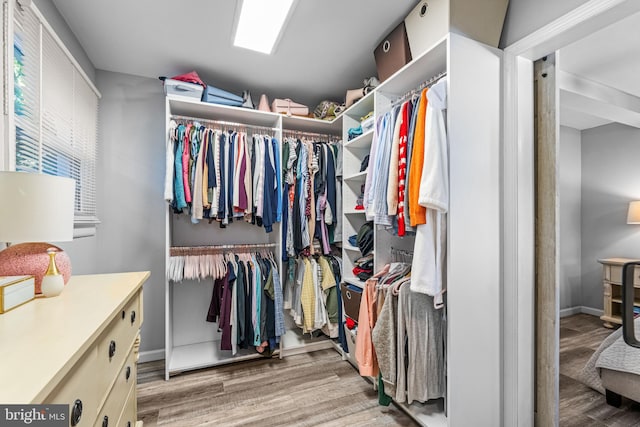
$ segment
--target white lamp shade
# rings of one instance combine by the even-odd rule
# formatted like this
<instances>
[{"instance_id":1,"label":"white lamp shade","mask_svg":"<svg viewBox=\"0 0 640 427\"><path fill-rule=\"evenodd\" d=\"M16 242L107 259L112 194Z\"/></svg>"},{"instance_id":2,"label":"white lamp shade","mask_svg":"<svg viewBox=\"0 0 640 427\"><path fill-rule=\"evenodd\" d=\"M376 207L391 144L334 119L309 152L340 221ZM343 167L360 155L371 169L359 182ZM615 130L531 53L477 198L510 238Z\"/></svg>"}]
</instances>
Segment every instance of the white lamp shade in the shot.
<instances>
[{"instance_id":1,"label":"white lamp shade","mask_svg":"<svg viewBox=\"0 0 640 427\"><path fill-rule=\"evenodd\" d=\"M75 185L75 180L68 178L39 174L19 172L0 172L0 242L20 243L25 242L50 242L69 241L73 239Z\"/></svg>"},{"instance_id":2,"label":"white lamp shade","mask_svg":"<svg viewBox=\"0 0 640 427\"><path fill-rule=\"evenodd\" d=\"M633 201L629 203L629 205L627 219L627 224L640 224L640 201Z\"/></svg>"}]
</instances>

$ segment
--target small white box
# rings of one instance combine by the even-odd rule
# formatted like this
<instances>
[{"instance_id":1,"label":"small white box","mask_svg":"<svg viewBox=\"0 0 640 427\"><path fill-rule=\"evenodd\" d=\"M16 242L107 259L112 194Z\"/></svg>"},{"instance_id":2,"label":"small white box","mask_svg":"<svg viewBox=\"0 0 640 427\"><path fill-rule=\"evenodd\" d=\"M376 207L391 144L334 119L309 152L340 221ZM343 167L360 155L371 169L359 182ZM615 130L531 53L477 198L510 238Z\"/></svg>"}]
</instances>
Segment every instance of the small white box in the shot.
<instances>
[{"instance_id":1,"label":"small white box","mask_svg":"<svg viewBox=\"0 0 640 427\"><path fill-rule=\"evenodd\" d=\"M8 311L35 298L35 281L34 276L0 276L0 314Z\"/></svg>"},{"instance_id":2,"label":"small white box","mask_svg":"<svg viewBox=\"0 0 640 427\"><path fill-rule=\"evenodd\" d=\"M197 100L201 100L204 89L200 84L190 83L172 79L164 79L164 90L166 95L174 95L197 99Z\"/></svg>"},{"instance_id":3,"label":"small white box","mask_svg":"<svg viewBox=\"0 0 640 427\"><path fill-rule=\"evenodd\" d=\"M356 330L349 330L345 324L344 326L345 336L347 343L348 349L348 353L347 357L349 361L354 367L358 368L358 365L355 354L356 350Z\"/></svg>"},{"instance_id":4,"label":"small white box","mask_svg":"<svg viewBox=\"0 0 640 427\"><path fill-rule=\"evenodd\" d=\"M421 55L427 50L431 48L449 32L454 32L496 48L499 44L509 0L421 0L404 20L411 54L413 59Z\"/></svg>"},{"instance_id":5,"label":"small white box","mask_svg":"<svg viewBox=\"0 0 640 427\"><path fill-rule=\"evenodd\" d=\"M449 32L449 0L429 0L419 2L405 19L405 25L410 49L412 57L416 58L428 49L432 47Z\"/></svg>"}]
</instances>

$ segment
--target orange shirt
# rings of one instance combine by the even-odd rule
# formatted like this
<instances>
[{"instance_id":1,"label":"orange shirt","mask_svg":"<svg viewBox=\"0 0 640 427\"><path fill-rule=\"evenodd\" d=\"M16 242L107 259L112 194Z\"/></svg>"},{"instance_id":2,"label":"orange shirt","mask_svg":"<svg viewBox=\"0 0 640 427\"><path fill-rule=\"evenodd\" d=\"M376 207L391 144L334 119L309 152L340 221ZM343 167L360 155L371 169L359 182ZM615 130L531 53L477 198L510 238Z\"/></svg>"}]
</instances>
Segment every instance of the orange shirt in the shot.
<instances>
[{"instance_id":1,"label":"orange shirt","mask_svg":"<svg viewBox=\"0 0 640 427\"><path fill-rule=\"evenodd\" d=\"M427 94L428 88L425 88L421 93L414 134L409 175L409 192L408 196L409 204L411 226L416 226L422 224L426 224L426 208L419 205L418 201L424 160L425 122L426 118L427 98Z\"/></svg>"}]
</instances>

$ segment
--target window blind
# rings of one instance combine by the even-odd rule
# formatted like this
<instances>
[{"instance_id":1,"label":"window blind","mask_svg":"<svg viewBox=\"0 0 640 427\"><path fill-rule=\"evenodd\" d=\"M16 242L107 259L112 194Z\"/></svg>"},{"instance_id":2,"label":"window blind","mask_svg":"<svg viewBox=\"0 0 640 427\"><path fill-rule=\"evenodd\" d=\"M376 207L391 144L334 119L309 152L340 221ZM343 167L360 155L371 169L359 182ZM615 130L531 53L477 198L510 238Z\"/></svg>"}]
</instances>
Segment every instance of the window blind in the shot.
<instances>
[{"instance_id":1,"label":"window blind","mask_svg":"<svg viewBox=\"0 0 640 427\"><path fill-rule=\"evenodd\" d=\"M42 173L73 178L76 182L75 211L76 223L97 223L96 200L96 171L98 111L98 95L85 79L83 75L64 47L39 15L33 9L16 4L14 16L14 66L16 151L16 170Z\"/></svg>"},{"instance_id":2,"label":"window blind","mask_svg":"<svg viewBox=\"0 0 640 427\"><path fill-rule=\"evenodd\" d=\"M14 23L15 27L14 38L14 99L16 170L28 172L40 172L40 110L39 106L40 92L40 23L33 13L16 6Z\"/></svg>"}]
</instances>

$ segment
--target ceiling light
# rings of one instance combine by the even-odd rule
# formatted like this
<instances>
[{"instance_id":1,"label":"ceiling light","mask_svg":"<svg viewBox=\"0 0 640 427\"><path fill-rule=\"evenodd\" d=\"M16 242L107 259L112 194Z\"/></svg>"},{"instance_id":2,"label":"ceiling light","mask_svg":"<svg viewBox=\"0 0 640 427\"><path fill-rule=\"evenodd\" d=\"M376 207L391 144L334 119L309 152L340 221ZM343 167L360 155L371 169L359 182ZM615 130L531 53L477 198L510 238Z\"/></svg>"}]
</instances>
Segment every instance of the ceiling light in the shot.
<instances>
[{"instance_id":1,"label":"ceiling light","mask_svg":"<svg viewBox=\"0 0 640 427\"><path fill-rule=\"evenodd\" d=\"M268 54L271 54L291 11L294 0L243 0L239 18L237 23L234 41L234 45L240 47Z\"/></svg>"}]
</instances>

